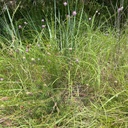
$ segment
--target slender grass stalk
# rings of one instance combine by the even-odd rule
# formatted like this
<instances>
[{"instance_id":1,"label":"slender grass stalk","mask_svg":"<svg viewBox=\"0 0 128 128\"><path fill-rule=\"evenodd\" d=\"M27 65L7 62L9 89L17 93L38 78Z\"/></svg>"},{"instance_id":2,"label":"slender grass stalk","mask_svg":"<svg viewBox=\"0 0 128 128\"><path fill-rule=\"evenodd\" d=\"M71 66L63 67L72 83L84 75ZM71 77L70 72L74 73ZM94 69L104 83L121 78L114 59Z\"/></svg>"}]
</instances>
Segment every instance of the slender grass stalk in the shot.
<instances>
[{"instance_id":1,"label":"slender grass stalk","mask_svg":"<svg viewBox=\"0 0 128 128\"><path fill-rule=\"evenodd\" d=\"M6 7L7 12L11 25L11 27L13 31L14 36L17 37L17 32L16 34L15 28L13 22L13 20L7 6ZM13 16L14 18L14 13ZM12 36L13 38L13 35Z\"/></svg>"},{"instance_id":2,"label":"slender grass stalk","mask_svg":"<svg viewBox=\"0 0 128 128\"><path fill-rule=\"evenodd\" d=\"M55 26L54 24L55 28L54 27L55 34L55 38L56 40L56 36L57 32L56 34L57 26L57 13L56 15L57 11L56 8L57 10L56 4L56 0L54 0L54 20L55 18L54 22Z\"/></svg>"}]
</instances>

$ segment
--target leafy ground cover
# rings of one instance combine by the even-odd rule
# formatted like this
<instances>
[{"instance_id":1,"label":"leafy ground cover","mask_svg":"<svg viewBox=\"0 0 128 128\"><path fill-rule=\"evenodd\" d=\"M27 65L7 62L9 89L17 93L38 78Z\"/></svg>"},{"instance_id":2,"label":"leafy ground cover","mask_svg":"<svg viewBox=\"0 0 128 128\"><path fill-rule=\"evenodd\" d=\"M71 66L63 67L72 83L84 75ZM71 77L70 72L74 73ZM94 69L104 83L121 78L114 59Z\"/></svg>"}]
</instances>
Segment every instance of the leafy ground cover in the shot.
<instances>
[{"instance_id":1,"label":"leafy ground cover","mask_svg":"<svg viewBox=\"0 0 128 128\"><path fill-rule=\"evenodd\" d=\"M95 22L96 15L85 21L83 17L83 12L77 16L77 12L73 12L72 16L62 22L56 17L52 22L45 19L40 20L43 24L41 30L32 19L31 17L25 17L23 21L19 21L14 24L8 10L7 12L10 17L11 24L5 22L5 35L0 37L1 50L0 51L0 127L20 128L24 127L33 128L35 127L40 128L128 128L128 53L128 45L127 28L125 28L119 37L114 29L106 27L104 31L100 30L98 25L97 29L93 29Z\"/></svg>"}]
</instances>

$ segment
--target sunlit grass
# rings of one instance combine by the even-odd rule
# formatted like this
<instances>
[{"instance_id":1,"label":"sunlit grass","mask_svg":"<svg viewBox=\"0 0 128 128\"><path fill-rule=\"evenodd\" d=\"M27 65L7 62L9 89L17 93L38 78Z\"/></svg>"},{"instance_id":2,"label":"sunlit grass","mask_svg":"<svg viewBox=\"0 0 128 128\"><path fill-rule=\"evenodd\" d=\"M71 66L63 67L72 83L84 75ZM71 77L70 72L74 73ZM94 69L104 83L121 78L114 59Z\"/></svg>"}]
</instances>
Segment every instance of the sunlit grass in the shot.
<instances>
[{"instance_id":1,"label":"sunlit grass","mask_svg":"<svg viewBox=\"0 0 128 128\"><path fill-rule=\"evenodd\" d=\"M128 93L127 89L128 81L128 44L127 29L125 29L119 41L113 28L108 28L102 32L98 29L94 29L95 25L96 15L94 15L92 20L88 20L86 15L83 14L83 8L80 15L71 16L70 18L63 21L60 17L54 17L52 21L46 18L43 22L46 26L42 28L42 23L42 19L39 19L41 23L37 25L30 15L26 15L22 23L16 22L16 25L11 21L12 30L9 24L5 22L8 27L5 28L9 30L7 35L0 36L0 43L1 47L0 54L0 127L20 127L59 128L114 128L128 128L128 106ZM27 22L26 26L23 26L23 22ZM10 16L9 11L8 14Z\"/></svg>"}]
</instances>

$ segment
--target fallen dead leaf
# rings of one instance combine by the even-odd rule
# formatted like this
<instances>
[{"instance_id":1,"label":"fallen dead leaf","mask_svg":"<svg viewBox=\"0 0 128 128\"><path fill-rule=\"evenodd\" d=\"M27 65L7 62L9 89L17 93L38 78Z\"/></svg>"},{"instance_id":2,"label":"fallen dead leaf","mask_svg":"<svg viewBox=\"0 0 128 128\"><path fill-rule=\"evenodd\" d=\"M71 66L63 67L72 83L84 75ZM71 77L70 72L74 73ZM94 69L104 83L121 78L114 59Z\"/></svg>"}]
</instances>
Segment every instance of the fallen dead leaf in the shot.
<instances>
[{"instance_id":1,"label":"fallen dead leaf","mask_svg":"<svg viewBox=\"0 0 128 128\"><path fill-rule=\"evenodd\" d=\"M3 101L5 101L9 100L9 97L2 97L0 100Z\"/></svg>"}]
</instances>

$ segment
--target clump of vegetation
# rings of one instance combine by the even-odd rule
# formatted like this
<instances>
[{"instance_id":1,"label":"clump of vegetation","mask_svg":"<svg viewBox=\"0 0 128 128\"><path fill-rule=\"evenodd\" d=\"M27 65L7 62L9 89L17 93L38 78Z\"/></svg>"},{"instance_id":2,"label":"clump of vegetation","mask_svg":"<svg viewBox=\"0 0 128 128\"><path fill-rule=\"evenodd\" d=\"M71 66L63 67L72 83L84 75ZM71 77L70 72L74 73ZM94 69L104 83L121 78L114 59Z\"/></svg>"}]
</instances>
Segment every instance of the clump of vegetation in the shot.
<instances>
[{"instance_id":1,"label":"clump of vegetation","mask_svg":"<svg viewBox=\"0 0 128 128\"><path fill-rule=\"evenodd\" d=\"M77 1L73 2L66 1L58 3L54 0L52 5L52 1L48 8L42 9L32 5L31 10L21 10L20 4L16 5L12 12L5 4L6 9L1 19L2 30L0 34L0 48L1 46L0 55L0 127L18 127L61 128L79 128L92 128L96 127L103 128L112 128L122 127L120 128L128 127L128 119L127 115L128 105L128 93L127 89L128 81L128 38L127 36L128 32L127 23L125 23L125 29L118 25L116 29L108 22L114 16L110 15L109 19L106 18L104 13L100 11L100 9L95 10L92 14L85 12L85 6ZM17 17L17 13L20 14L21 18ZM62 9L57 6L59 4L62 8Z\"/></svg>"}]
</instances>

